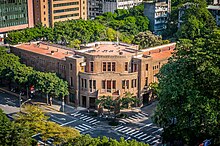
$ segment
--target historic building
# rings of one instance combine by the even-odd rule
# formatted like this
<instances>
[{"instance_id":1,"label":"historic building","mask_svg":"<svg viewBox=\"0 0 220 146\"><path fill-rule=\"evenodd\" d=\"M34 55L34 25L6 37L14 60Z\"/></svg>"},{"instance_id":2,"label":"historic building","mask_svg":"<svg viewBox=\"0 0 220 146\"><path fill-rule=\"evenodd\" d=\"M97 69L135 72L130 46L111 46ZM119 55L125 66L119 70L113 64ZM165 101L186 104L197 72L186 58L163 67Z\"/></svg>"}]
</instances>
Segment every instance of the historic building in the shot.
<instances>
[{"instance_id":1,"label":"historic building","mask_svg":"<svg viewBox=\"0 0 220 146\"><path fill-rule=\"evenodd\" d=\"M66 101L70 103L75 103L81 106L93 108L95 107L95 99L104 95L109 95L115 97L122 97L125 92L130 92L137 96L141 100L143 104L147 103L151 100L149 95L148 88L149 84L153 82L157 82L156 74L158 73L163 64L167 63L168 58L170 57L175 47L175 43L168 44L160 46L148 48L142 50L138 50L138 46L121 43L109 42L99 42L91 43L81 47L81 50L73 50L69 48L65 48L57 45L44 43L43 41L38 43L31 43L15 45L11 47L11 52L21 57L21 61L29 66L31 66L38 70L48 72L55 72L67 80L69 84L70 94Z\"/></svg>"},{"instance_id":2,"label":"historic building","mask_svg":"<svg viewBox=\"0 0 220 146\"><path fill-rule=\"evenodd\" d=\"M34 0L34 21L35 25L40 24L40 23L44 26L50 27L48 26L54 26L55 21L56 22L70 20L75 19L73 20L80 19L87 19L87 0Z\"/></svg>"},{"instance_id":3,"label":"historic building","mask_svg":"<svg viewBox=\"0 0 220 146\"><path fill-rule=\"evenodd\" d=\"M144 15L147 16L150 21L150 29L154 34L161 35L166 28L167 28L168 18L170 14L171 10L171 0L154 0L150 1L144 1Z\"/></svg>"},{"instance_id":4,"label":"historic building","mask_svg":"<svg viewBox=\"0 0 220 146\"><path fill-rule=\"evenodd\" d=\"M33 15L33 4L32 0L0 0L0 44L1 44L7 32L17 30L23 29L34 26Z\"/></svg>"}]
</instances>

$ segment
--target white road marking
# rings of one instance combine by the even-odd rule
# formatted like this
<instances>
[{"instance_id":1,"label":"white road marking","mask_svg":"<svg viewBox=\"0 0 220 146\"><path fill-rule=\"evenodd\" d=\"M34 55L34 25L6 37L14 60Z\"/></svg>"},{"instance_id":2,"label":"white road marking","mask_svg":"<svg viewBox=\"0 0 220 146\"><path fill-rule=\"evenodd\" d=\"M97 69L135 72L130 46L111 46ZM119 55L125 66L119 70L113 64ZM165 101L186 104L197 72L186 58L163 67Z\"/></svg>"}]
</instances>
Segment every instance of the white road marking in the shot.
<instances>
[{"instance_id":1,"label":"white road marking","mask_svg":"<svg viewBox=\"0 0 220 146\"><path fill-rule=\"evenodd\" d=\"M124 133L128 131L132 129L130 128L127 129L123 131L120 132Z\"/></svg>"},{"instance_id":2,"label":"white road marking","mask_svg":"<svg viewBox=\"0 0 220 146\"><path fill-rule=\"evenodd\" d=\"M147 135L148 134L144 134L140 136L137 138L139 139Z\"/></svg>"},{"instance_id":3,"label":"white road marking","mask_svg":"<svg viewBox=\"0 0 220 146\"><path fill-rule=\"evenodd\" d=\"M94 118L89 118L91 119L87 119L86 122L94 120Z\"/></svg>"},{"instance_id":4,"label":"white road marking","mask_svg":"<svg viewBox=\"0 0 220 146\"><path fill-rule=\"evenodd\" d=\"M134 129L126 133L127 134L131 133L136 130Z\"/></svg>"},{"instance_id":5,"label":"white road marking","mask_svg":"<svg viewBox=\"0 0 220 146\"><path fill-rule=\"evenodd\" d=\"M77 126L74 127L80 131L80 132L85 130Z\"/></svg>"},{"instance_id":6,"label":"white road marking","mask_svg":"<svg viewBox=\"0 0 220 146\"><path fill-rule=\"evenodd\" d=\"M139 128L142 129L146 127L148 127L154 124L152 123L148 124L147 124Z\"/></svg>"},{"instance_id":7,"label":"white road marking","mask_svg":"<svg viewBox=\"0 0 220 146\"><path fill-rule=\"evenodd\" d=\"M153 134L157 132L159 132L163 130L163 128L161 128L151 133Z\"/></svg>"},{"instance_id":8,"label":"white road marking","mask_svg":"<svg viewBox=\"0 0 220 146\"><path fill-rule=\"evenodd\" d=\"M145 140L149 138L150 138L154 137L150 135L146 137L141 140Z\"/></svg>"},{"instance_id":9,"label":"white road marking","mask_svg":"<svg viewBox=\"0 0 220 146\"><path fill-rule=\"evenodd\" d=\"M146 141L146 142L150 142L152 140L156 138L157 137L152 137L152 138Z\"/></svg>"},{"instance_id":10,"label":"white road marking","mask_svg":"<svg viewBox=\"0 0 220 146\"><path fill-rule=\"evenodd\" d=\"M82 125L91 129L94 129L90 126L85 124L82 124Z\"/></svg>"},{"instance_id":11,"label":"white road marking","mask_svg":"<svg viewBox=\"0 0 220 146\"><path fill-rule=\"evenodd\" d=\"M61 126L64 126L74 122L78 120L74 120L69 122L59 125Z\"/></svg>"},{"instance_id":12,"label":"white road marking","mask_svg":"<svg viewBox=\"0 0 220 146\"><path fill-rule=\"evenodd\" d=\"M136 137L140 135L144 133L142 132L139 133L133 136Z\"/></svg>"},{"instance_id":13,"label":"white road marking","mask_svg":"<svg viewBox=\"0 0 220 146\"><path fill-rule=\"evenodd\" d=\"M129 140L130 139L132 138L130 137L128 137L125 141Z\"/></svg>"},{"instance_id":14,"label":"white road marking","mask_svg":"<svg viewBox=\"0 0 220 146\"><path fill-rule=\"evenodd\" d=\"M84 117L86 118L82 118L82 120L86 120L91 118L89 117Z\"/></svg>"},{"instance_id":15,"label":"white road marking","mask_svg":"<svg viewBox=\"0 0 220 146\"><path fill-rule=\"evenodd\" d=\"M88 116L83 116L78 119L81 119L86 117Z\"/></svg>"},{"instance_id":16,"label":"white road marking","mask_svg":"<svg viewBox=\"0 0 220 146\"><path fill-rule=\"evenodd\" d=\"M91 121L88 122L91 123L92 123L98 120L95 119Z\"/></svg>"},{"instance_id":17,"label":"white road marking","mask_svg":"<svg viewBox=\"0 0 220 146\"><path fill-rule=\"evenodd\" d=\"M98 121L96 122L91 124L95 124L100 123L100 121Z\"/></svg>"},{"instance_id":18,"label":"white road marking","mask_svg":"<svg viewBox=\"0 0 220 146\"><path fill-rule=\"evenodd\" d=\"M127 129L129 127L125 127L123 128L116 131L121 131Z\"/></svg>"},{"instance_id":19,"label":"white road marking","mask_svg":"<svg viewBox=\"0 0 220 146\"><path fill-rule=\"evenodd\" d=\"M117 130L125 126L121 126L116 128L113 130Z\"/></svg>"},{"instance_id":20,"label":"white road marking","mask_svg":"<svg viewBox=\"0 0 220 146\"><path fill-rule=\"evenodd\" d=\"M85 127L81 125L79 125L77 126L87 130L88 129L90 128L86 127Z\"/></svg>"},{"instance_id":21,"label":"white road marking","mask_svg":"<svg viewBox=\"0 0 220 146\"><path fill-rule=\"evenodd\" d=\"M132 135L133 135L141 131L136 131L136 132L129 134Z\"/></svg>"}]
</instances>

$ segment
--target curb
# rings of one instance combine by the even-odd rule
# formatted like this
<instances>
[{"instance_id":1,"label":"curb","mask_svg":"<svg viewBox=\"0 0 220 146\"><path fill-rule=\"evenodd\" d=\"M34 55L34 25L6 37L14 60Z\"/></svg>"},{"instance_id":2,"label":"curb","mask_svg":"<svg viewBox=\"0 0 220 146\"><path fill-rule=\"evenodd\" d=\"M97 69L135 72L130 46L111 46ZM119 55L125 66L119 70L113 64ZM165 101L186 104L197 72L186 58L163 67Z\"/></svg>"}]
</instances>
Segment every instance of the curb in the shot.
<instances>
[{"instance_id":1,"label":"curb","mask_svg":"<svg viewBox=\"0 0 220 146\"><path fill-rule=\"evenodd\" d=\"M37 105L43 106L52 110L59 112L62 112L44 103L40 102L31 102L32 104Z\"/></svg>"},{"instance_id":2,"label":"curb","mask_svg":"<svg viewBox=\"0 0 220 146\"><path fill-rule=\"evenodd\" d=\"M3 88L0 88L0 90L9 94L13 95L17 97L19 97L19 94L9 91ZM25 96L21 96L23 99L27 97Z\"/></svg>"}]
</instances>

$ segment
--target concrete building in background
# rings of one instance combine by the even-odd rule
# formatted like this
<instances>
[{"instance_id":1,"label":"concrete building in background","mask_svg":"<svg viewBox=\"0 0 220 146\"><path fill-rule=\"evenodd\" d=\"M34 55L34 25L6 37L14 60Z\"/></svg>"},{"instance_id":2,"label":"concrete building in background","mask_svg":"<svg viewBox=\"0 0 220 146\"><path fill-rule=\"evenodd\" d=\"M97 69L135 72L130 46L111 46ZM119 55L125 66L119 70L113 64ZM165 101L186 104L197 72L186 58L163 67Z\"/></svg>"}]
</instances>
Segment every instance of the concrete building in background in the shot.
<instances>
[{"instance_id":1,"label":"concrete building in background","mask_svg":"<svg viewBox=\"0 0 220 146\"><path fill-rule=\"evenodd\" d=\"M128 9L134 7L132 6L136 6L142 3L142 0L88 0L88 14L89 18L95 18L97 16L101 15L106 12L112 12L112 13L117 9Z\"/></svg>"},{"instance_id":2,"label":"concrete building in background","mask_svg":"<svg viewBox=\"0 0 220 146\"><path fill-rule=\"evenodd\" d=\"M216 21L216 23L219 27L220 25L220 2L218 3L217 3L214 5L208 5L207 9L208 9L215 19Z\"/></svg>"},{"instance_id":3,"label":"concrete building in background","mask_svg":"<svg viewBox=\"0 0 220 146\"><path fill-rule=\"evenodd\" d=\"M21 61L27 65L33 67L38 70L48 72L55 72L67 80L69 84L70 94L68 98L66 98L66 102L79 105L85 107L95 108L95 100L101 96L105 95L105 96L109 95L115 98L118 97L123 97L125 92L131 92L139 98L144 105L152 101L154 97L150 96L149 84L153 82L157 82L156 74L158 73L163 64L167 63L168 59L175 48L175 43L154 47L148 48L141 50L137 50L138 46L121 43L109 42L97 42L88 44L80 48L82 49L73 51L72 49L64 48L60 46L41 42L40 43L22 44L16 45L11 47L11 52L21 57Z\"/></svg>"},{"instance_id":4,"label":"concrete building in background","mask_svg":"<svg viewBox=\"0 0 220 146\"><path fill-rule=\"evenodd\" d=\"M3 39L7 32L13 31L14 30L18 30L32 27L34 26L33 13L33 5L32 0L0 0L0 43L2 43Z\"/></svg>"},{"instance_id":5,"label":"concrete building in background","mask_svg":"<svg viewBox=\"0 0 220 146\"><path fill-rule=\"evenodd\" d=\"M55 21L56 22L70 20L83 19L87 19L87 0L34 0L34 21L35 25L40 24L40 23L44 26L50 27L48 26L54 26Z\"/></svg>"},{"instance_id":6,"label":"concrete building in background","mask_svg":"<svg viewBox=\"0 0 220 146\"><path fill-rule=\"evenodd\" d=\"M150 21L150 29L154 34L161 35L163 31L167 28L168 18L170 14L171 10L171 0L154 0L150 1L144 1L144 15L147 16Z\"/></svg>"}]
</instances>

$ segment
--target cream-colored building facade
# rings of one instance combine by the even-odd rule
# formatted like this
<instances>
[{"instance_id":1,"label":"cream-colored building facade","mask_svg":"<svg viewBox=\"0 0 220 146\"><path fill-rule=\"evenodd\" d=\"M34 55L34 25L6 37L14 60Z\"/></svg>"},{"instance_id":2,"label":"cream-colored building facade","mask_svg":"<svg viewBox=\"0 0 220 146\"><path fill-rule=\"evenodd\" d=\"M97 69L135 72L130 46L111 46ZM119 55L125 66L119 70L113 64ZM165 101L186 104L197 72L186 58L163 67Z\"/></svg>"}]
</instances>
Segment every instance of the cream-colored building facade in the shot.
<instances>
[{"instance_id":1,"label":"cream-colored building facade","mask_svg":"<svg viewBox=\"0 0 220 146\"><path fill-rule=\"evenodd\" d=\"M56 22L70 20L83 19L87 19L87 0L34 0L34 19L35 25L40 24L40 23L44 26L50 27L48 26L54 26L55 21Z\"/></svg>"},{"instance_id":2,"label":"cream-colored building facade","mask_svg":"<svg viewBox=\"0 0 220 146\"><path fill-rule=\"evenodd\" d=\"M163 64L167 63L168 59L171 55L175 47L175 43L168 44L160 46L148 48L141 50L137 50L138 46L121 43L109 42L97 42L88 44L85 46L81 47L81 50L72 50L69 48L64 48L57 45L40 42L38 45L34 44L22 44L11 47L11 52L21 57L21 61L29 66L31 66L38 70L48 72L55 72L68 81L70 94L68 98L66 98L66 102L85 107L95 108L95 100L101 96L105 95L109 95L113 97L123 97L125 92L131 92L140 99L144 105L152 100L149 94L148 85L153 82L157 82L156 74L158 73Z\"/></svg>"}]
</instances>

